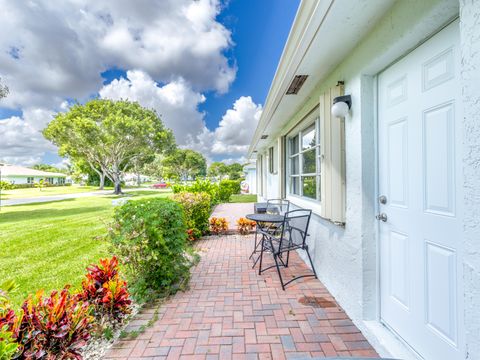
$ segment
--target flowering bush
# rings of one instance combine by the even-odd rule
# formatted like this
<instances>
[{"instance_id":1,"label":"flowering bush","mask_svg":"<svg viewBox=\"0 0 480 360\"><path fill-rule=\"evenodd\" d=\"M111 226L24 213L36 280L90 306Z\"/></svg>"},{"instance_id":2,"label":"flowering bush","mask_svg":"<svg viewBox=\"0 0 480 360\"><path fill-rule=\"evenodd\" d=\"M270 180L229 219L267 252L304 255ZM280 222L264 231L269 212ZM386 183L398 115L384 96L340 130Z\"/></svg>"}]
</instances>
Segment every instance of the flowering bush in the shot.
<instances>
[{"instance_id":1,"label":"flowering bush","mask_svg":"<svg viewBox=\"0 0 480 360\"><path fill-rule=\"evenodd\" d=\"M12 338L19 344L20 352L19 358L36 359L81 359L80 350L90 337L90 333L94 319L90 314L91 309L88 303L79 301L76 296L70 294L67 286L61 292L53 291L49 297L44 297L40 290L34 297L30 296L24 303L19 314L14 314L2 320L8 331L12 332Z\"/></svg>"},{"instance_id":2,"label":"flowering bush","mask_svg":"<svg viewBox=\"0 0 480 360\"><path fill-rule=\"evenodd\" d=\"M130 312L130 308L131 302L127 288L126 282L120 278L118 270L118 260L115 256L110 259L101 259L98 265L93 264L88 267L86 276L82 283L82 291L77 294L79 300L88 301L94 308L95 315L99 318L107 317L116 320L121 320L124 316Z\"/></svg>"},{"instance_id":3,"label":"flowering bush","mask_svg":"<svg viewBox=\"0 0 480 360\"><path fill-rule=\"evenodd\" d=\"M237 228L240 234L245 235L251 232L255 228L256 224L256 222L242 217L237 220Z\"/></svg>"},{"instance_id":4,"label":"flowering bush","mask_svg":"<svg viewBox=\"0 0 480 360\"><path fill-rule=\"evenodd\" d=\"M186 224L188 231L187 233L190 240L198 239L200 236L208 231L209 225L208 221L211 210L211 198L209 194L203 192L197 193L181 192L174 195L173 199L181 205L184 211Z\"/></svg>"},{"instance_id":5,"label":"flowering bush","mask_svg":"<svg viewBox=\"0 0 480 360\"><path fill-rule=\"evenodd\" d=\"M169 199L158 198L133 201L128 202L120 207L116 208L113 218L113 222L109 231L109 236L121 259L130 285L129 289L139 300L146 300L153 294L163 291L170 291L175 284L189 276L190 261L186 255L187 245L187 229L182 208L177 202Z\"/></svg>"},{"instance_id":6,"label":"flowering bush","mask_svg":"<svg viewBox=\"0 0 480 360\"><path fill-rule=\"evenodd\" d=\"M221 218L213 217L210 220L210 231L214 234L218 234L225 233L228 229L228 223L226 219L222 217Z\"/></svg>"}]
</instances>

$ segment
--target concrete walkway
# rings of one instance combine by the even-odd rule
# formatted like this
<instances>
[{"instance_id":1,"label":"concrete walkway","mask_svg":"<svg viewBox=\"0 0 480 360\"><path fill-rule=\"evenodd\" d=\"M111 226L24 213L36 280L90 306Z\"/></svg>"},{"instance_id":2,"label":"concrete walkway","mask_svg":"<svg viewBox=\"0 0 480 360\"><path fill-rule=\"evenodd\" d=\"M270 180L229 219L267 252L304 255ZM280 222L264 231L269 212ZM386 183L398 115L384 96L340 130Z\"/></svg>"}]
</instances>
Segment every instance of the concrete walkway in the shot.
<instances>
[{"instance_id":1,"label":"concrete walkway","mask_svg":"<svg viewBox=\"0 0 480 360\"><path fill-rule=\"evenodd\" d=\"M196 243L201 255L201 261L192 271L191 287L189 291L177 293L161 307L146 309L130 323L127 330L134 330L148 323L158 309L158 320L135 339L117 341L104 359L292 359L300 357L350 356L377 357L376 353L321 282L313 278L305 278L291 284L283 292L275 268L259 275L248 258L253 246L253 236L230 235L206 238ZM289 268L282 271L285 278L310 272L307 267L296 253L292 253ZM265 258L267 266L274 262L268 254Z\"/></svg>"}]
</instances>

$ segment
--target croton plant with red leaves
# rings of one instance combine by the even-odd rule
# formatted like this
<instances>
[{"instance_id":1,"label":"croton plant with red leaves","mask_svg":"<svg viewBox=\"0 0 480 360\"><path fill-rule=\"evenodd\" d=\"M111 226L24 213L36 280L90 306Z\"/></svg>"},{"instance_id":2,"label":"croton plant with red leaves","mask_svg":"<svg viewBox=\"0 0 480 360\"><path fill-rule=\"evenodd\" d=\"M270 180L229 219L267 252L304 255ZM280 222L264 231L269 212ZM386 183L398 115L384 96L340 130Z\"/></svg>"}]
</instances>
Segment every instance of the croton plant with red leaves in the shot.
<instances>
[{"instance_id":1,"label":"croton plant with red leaves","mask_svg":"<svg viewBox=\"0 0 480 360\"><path fill-rule=\"evenodd\" d=\"M34 297L30 296L23 304L20 311L16 314L9 311L6 317L1 317L0 322L7 326L8 330L12 332L15 340L20 346L20 353L17 358L28 359L45 359L49 360L58 359L83 359L79 351L89 339L94 319L90 314L91 310L89 304L78 300L76 296L70 294L67 286L61 292L53 291L49 297L44 297L40 290Z\"/></svg>"},{"instance_id":2,"label":"croton plant with red leaves","mask_svg":"<svg viewBox=\"0 0 480 360\"><path fill-rule=\"evenodd\" d=\"M101 259L98 265L93 264L88 267L86 277L82 283L82 291L77 295L80 300L87 301L94 306L96 316L102 317L107 315L112 317L116 320L122 319L124 315L129 314L131 302L129 295L126 282L120 278L118 270L118 260L115 256L110 259Z\"/></svg>"}]
</instances>

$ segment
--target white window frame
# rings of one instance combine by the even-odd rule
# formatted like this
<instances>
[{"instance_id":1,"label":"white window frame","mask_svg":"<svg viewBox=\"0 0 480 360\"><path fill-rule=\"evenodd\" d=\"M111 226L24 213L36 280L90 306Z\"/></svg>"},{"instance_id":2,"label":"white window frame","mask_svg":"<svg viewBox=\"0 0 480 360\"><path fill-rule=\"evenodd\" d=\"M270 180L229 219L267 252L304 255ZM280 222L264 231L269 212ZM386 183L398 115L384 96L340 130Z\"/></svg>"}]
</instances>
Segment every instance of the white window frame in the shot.
<instances>
[{"instance_id":1,"label":"white window frame","mask_svg":"<svg viewBox=\"0 0 480 360\"><path fill-rule=\"evenodd\" d=\"M320 190L322 168L321 164L320 121L318 115L312 120L310 115L300 126L289 133L286 137L286 156L287 162L286 166L287 174L286 188L287 198L291 198L292 202L302 206L314 207L318 212L321 206L321 188ZM303 154L309 151L312 151L313 148L315 152L315 165L316 169L314 173L303 173ZM315 177L316 194L315 198L304 196L303 189L302 177L314 177ZM302 149L302 136L304 135L305 131L312 127L313 124L314 127L316 142L315 146L305 150ZM292 159L298 156L298 174L292 174ZM292 193L292 182L293 178L298 179L298 194ZM292 154L292 139L296 137L298 135L298 148L296 152Z\"/></svg>"},{"instance_id":2,"label":"white window frame","mask_svg":"<svg viewBox=\"0 0 480 360\"><path fill-rule=\"evenodd\" d=\"M33 184L34 182L34 177L27 177L27 184Z\"/></svg>"}]
</instances>

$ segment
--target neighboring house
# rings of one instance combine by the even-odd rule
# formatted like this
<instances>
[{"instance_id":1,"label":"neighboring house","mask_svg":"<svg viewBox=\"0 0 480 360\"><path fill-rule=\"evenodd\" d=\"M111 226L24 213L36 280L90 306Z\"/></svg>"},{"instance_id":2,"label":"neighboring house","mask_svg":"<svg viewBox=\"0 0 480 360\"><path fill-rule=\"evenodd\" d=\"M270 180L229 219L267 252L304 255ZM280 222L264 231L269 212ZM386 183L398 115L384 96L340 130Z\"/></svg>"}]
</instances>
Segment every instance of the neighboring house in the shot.
<instances>
[{"instance_id":1,"label":"neighboring house","mask_svg":"<svg viewBox=\"0 0 480 360\"><path fill-rule=\"evenodd\" d=\"M57 173L37 170L25 167L7 164L0 164L1 180L17 185L24 184L31 184L38 183L41 179L53 185L64 185L66 182L66 175L61 173Z\"/></svg>"},{"instance_id":2,"label":"neighboring house","mask_svg":"<svg viewBox=\"0 0 480 360\"><path fill-rule=\"evenodd\" d=\"M137 185L140 180L140 184L151 181L150 177L145 175L132 173L125 173L123 177L123 181L124 181L126 185L133 186Z\"/></svg>"},{"instance_id":3,"label":"neighboring house","mask_svg":"<svg viewBox=\"0 0 480 360\"><path fill-rule=\"evenodd\" d=\"M243 192L251 194L256 194L257 192L256 185L257 179L256 170L256 166L255 162L251 162L243 167L243 170L245 175L245 179L242 185L243 186L245 187L245 183L248 187L248 191L245 191L245 189L242 189L242 193Z\"/></svg>"},{"instance_id":4,"label":"neighboring house","mask_svg":"<svg viewBox=\"0 0 480 360\"><path fill-rule=\"evenodd\" d=\"M286 197L294 206L313 209L309 243L319 278L382 354L407 359L443 360L480 359L480 0L432 0L414 1L372 0L303 0L300 5L249 150L249 157L257 159L257 183L260 199ZM337 104L334 110L348 110L342 118L331 115L333 99L341 95L351 95L351 109L345 104Z\"/></svg>"}]
</instances>

